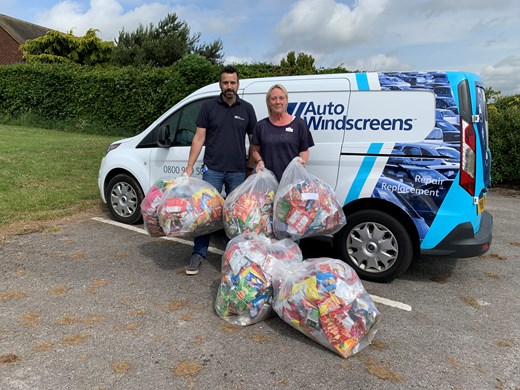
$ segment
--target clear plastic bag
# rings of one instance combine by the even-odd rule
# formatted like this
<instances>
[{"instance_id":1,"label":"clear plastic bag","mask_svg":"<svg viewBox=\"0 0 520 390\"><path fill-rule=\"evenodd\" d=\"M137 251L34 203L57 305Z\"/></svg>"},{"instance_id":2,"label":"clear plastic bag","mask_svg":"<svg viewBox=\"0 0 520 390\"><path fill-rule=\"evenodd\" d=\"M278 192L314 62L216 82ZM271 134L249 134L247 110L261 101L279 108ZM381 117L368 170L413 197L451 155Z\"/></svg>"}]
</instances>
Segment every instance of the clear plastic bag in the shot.
<instances>
[{"instance_id":1,"label":"clear plastic bag","mask_svg":"<svg viewBox=\"0 0 520 390\"><path fill-rule=\"evenodd\" d=\"M259 322L273 315L272 306L273 291L272 280L272 275L276 267L277 274L281 274L289 264L302 262L303 257L300 248L292 241L285 239L280 241L272 239L253 233L248 233L234 237L228 244L222 259L221 282L218 289L215 305L215 311L219 317L232 324L245 326Z\"/></svg>"},{"instance_id":2,"label":"clear plastic bag","mask_svg":"<svg viewBox=\"0 0 520 390\"><path fill-rule=\"evenodd\" d=\"M193 237L214 232L223 228L222 217L222 211L224 202L223 198L216 188L204 180L183 174L183 175L175 179L172 187L163 194L162 198L157 210L159 223L165 235L177 237Z\"/></svg>"},{"instance_id":3,"label":"clear plastic bag","mask_svg":"<svg viewBox=\"0 0 520 390\"><path fill-rule=\"evenodd\" d=\"M140 206L141 212L143 218L144 228L151 237L160 237L165 235L159 223L158 214L158 208L161 202L162 197L164 193L173 187L174 179L168 179L161 179L154 183L145 196Z\"/></svg>"},{"instance_id":4,"label":"clear plastic bag","mask_svg":"<svg viewBox=\"0 0 520 390\"><path fill-rule=\"evenodd\" d=\"M296 157L289 163L282 176L274 201L273 222L274 233L277 238L289 238L295 240L307 237L337 233L346 223L346 218L333 189L325 182L307 171L300 161L300 157Z\"/></svg>"},{"instance_id":5,"label":"clear plastic bag","mask_svg":"<svg viewBox=\"0 0 520 390\"><path fill-rule=\"evenodd\" d=\"M250 176L227 197L224 204L223 217L224 228L227 236L231 238L244 233L253 233L262 234L268 237L273 237L272 218L273 204L278 183L273 173L267 169L263 169L257 173Z\"/></svg>"},{"instance_id":6,"label":"clear plastic bag","mask_svg":"<svg viewBox=\"0 0 520 390\"><path fill-rule=\"evenodd\" d=\"M273 309L283 320L307 336L329 349L346 358L362 350L371 343L378 329L381 316L370 296L366 291L354 270L341 260L326 258L306 259L303 263L290 265L284 275L276 275L274 279L279 279L274 285Z\"/></svg>"}]
</instances>

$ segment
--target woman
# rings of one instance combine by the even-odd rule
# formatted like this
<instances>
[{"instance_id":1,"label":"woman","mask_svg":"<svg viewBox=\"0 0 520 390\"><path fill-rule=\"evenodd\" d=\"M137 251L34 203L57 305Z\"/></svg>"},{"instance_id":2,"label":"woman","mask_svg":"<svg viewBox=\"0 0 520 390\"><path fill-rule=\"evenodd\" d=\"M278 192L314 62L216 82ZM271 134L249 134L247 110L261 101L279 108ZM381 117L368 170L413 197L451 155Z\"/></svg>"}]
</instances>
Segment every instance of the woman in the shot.
<instances>
[{"instance_id":1,"label":"woman","mask_svg":"<svg viewBox=\"0 0 520 390\"><path fill-rule=\"evenodd\" d=\"M298 155L301 159L304 165L309 157L309 148L315 145L311 134L304 120L298 117L292 116L287 112L288 102L288 93L284 86L276 84L269 89L266 95L266 100L269 116L259 121L254 128L251 143L252 157L257 164L256 172L265 167L274 173L279 182L287 165Z\"/></svg>"}]
</instances>

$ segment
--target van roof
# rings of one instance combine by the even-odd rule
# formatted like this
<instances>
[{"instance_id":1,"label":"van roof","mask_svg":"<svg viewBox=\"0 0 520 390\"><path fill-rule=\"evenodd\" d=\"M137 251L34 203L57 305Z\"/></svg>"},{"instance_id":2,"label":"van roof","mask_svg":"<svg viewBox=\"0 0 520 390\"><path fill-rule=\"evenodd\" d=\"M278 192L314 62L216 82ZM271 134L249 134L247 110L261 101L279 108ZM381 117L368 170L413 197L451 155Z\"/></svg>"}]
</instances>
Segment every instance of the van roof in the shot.
<instances>
[{"instance_id":1,"label":"van roof","mask_svg":"<svg viewBox=\"0 0 520 390\"><path fill-rule=\"evenodd\" d=\"M285 76L251 78L242 78L239 82L239 93L243 92L248 87L256 83L264 83L268 82L272 84L281 83L281 84L300 80L305 81L333 79L347 79L353 82L359 75L363 75L369 79L378 79L380 75L386 75L390 74L394 75L401 74L405 75L411 73L408 71L394 71L392 72L361 72L339 73L307 75ZM214 82L194 92L191 96L201 95L216 94L220 93L219 82ZM434 75L438 74L455 73L463 73L466 77L471 75L477 80L479 80L479 76L475 74L465 72L453 71L440 72L438 71L424 71L425 74L430 74Z\"/></svg>"},{"instance_id":2,"label":"van roof","mask_svg":"<svg viewBox=\"0 0 520 390\"><path fill-rule=\"evenodd\" d=\"M335 73L331 74L307 75L285 76L266 77L252 78L244 78L239 80L240 91L254 83L263 82L269 82L273 84L280 83L287 81L294 81L301 80L303 81L313 79L313 80L326 79L354 78L355 78L356 73ZM199 89L197 92L204 93L217 91L220 92L219 83L215 82ZM371 72L365 74L369 75L378 73Z\"/></svg>"}]
</instances>

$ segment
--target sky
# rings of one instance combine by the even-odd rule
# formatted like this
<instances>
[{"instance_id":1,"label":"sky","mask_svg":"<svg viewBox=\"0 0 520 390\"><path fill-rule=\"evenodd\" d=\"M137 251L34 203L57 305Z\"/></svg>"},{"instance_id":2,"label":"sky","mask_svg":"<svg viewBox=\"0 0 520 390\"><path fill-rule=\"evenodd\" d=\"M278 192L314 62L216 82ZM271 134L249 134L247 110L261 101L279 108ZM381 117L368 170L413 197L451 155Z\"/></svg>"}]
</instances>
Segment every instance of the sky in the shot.
<instances>
[{"instance_id":1,"label":"sky","mask_svg":"<svg viewBox=\"0 0 520 390\"><path fill-rule=\"evenodd\" d=\"M222 40L225 63L254 63L263 62L279 64L289 51L308 54L314 58L316 68L327 68L340 66L353 71L404 71L457 70L478 73L487 86L501 92L503 96L520 94L520 2L516 0L154 0L0 0L0 13L64 32L72 31L77 36L82 36L90 27L98 30L97 36L106 41L116 41L121 31L131 32L142 26L156 25L170 13L174 13L189 26L192 35L200 34L199 44Z\"/></svg>"}]
</instances>

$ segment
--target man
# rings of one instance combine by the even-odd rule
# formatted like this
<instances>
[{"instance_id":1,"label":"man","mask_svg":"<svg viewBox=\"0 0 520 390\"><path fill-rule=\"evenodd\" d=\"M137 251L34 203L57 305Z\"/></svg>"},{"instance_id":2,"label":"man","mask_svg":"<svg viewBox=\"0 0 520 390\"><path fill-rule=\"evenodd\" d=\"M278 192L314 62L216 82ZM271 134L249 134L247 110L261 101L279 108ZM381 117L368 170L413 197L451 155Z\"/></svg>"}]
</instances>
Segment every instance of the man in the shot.
<instances>
[{"instance_id":1,"label":"man","mask_svg":"<svg viewBox=\"0 0 520 390\"><path fill-rule=\"evenodd\" d=\"M246 179L246 153L245 138L246 134L251 138L253 129L257 122L255 112L252 105L238 97L239 79L238 71L233 66L226 66L221 70L219 85L222 92L219 96L204 103L196 121L196 132L191 144L188 165L185 171L188 175L192 174L194 165L204 145L205 149L203 160L204 164L203 180L211 184L220 192L223 188L228 195ZM197 274L206 256L211 236L210 233L202 236L195 237L190 263L186 270L186 274L191 275Z\"/></svg>"}]
</instances>

